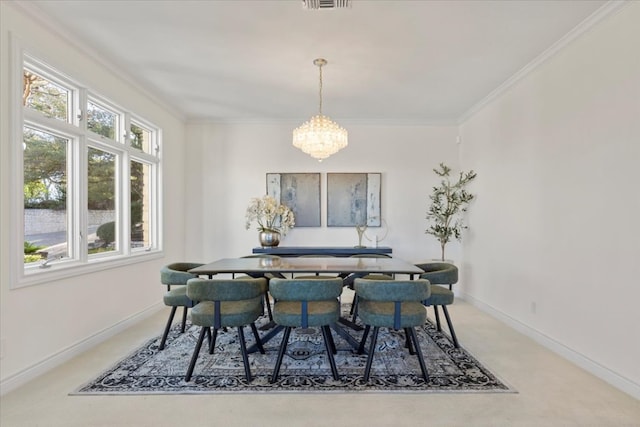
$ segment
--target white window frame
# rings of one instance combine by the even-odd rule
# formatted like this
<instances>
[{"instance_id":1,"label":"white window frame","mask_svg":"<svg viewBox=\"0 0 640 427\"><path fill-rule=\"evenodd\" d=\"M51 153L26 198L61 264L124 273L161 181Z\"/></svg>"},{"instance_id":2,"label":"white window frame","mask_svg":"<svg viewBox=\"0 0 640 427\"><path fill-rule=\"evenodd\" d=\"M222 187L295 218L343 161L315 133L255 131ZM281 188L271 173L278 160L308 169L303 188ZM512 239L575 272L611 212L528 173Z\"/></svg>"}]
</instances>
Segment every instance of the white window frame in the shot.
<instances>
[{"instance_id":1,"label":"white window frame","mask_svg":"<svg viewBox=\"0 0 640 427\"><path fill-rule=\"evenodd\" d=\"M30 48L26 49L20 41L11 37L11 82L12 114L10 119L11 191L11 280L10 289L39 284L125 265L142 262L163 257L161 199L162 165L161 152L162 130L144 118L117 105L69 76L65 70ZM73 180L75 190L68 194L68 248L72 258L61 260L51 260L46 268L39 268L41 264L25 265L23 259L24 226L23 157L23 129L24 125L63 135L71 140L68 155L71 166L68 170L69 189ZM87 235L79 230L87 230L87 200L88 146L116 154L116 216L119 220L117 229L119 246L116 251L89 255ZM25 66L39 72L45 77L74 89L71 99L69 123L47 117L22 105L23 73ZM149 165L150 222L149 227L149 247L131 248L130 213L130 164L132 160ZM85 108L89 99L121 114L115 141L87 130ZM152 154L131 147L129 134L131 120L151 131Z\"/></svg>"}]
</instances>

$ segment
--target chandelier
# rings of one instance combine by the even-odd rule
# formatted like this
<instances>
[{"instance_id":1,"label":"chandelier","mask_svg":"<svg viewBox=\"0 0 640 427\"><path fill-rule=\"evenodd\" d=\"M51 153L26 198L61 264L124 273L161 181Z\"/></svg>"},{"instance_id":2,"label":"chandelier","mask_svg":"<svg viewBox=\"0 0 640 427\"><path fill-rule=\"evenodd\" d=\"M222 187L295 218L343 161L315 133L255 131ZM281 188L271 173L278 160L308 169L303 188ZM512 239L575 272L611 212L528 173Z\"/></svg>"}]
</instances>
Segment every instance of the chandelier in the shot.
<instances>
[{"instance_id":1,"label":"chandelier","mask_svg":"<svg viewBox=\"0 0 640 427\"><path fill-rule=\"evenodd\" d=\"M326 116L322 115L322 67L328 63L325 59L320 58L314 60L313 64L319 67L319 114L313 117L308 121L304 123L293 131L293 146L308 154L312 157L321 161L342 149L348 145L348 134L346 130Z\"/></svg>"}]
</instances>

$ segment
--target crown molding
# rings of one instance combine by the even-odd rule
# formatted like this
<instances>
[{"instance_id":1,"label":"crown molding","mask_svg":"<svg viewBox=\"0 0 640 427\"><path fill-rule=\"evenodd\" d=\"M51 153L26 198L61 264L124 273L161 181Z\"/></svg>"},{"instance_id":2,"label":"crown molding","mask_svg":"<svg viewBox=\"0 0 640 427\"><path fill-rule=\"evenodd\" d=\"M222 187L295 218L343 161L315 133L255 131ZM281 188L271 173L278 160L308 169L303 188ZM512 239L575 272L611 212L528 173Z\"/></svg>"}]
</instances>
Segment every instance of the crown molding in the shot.
<instances>
[{"instance_id":1,"label":"crown molding","mask_svg":"<svg viewBox=\"0 0 640 427\"><path fill-rule=\"evenodd\" d=\"M538 56L518 71L459 117L456 124L461 125L468 120L490 103L504 93L511 87L535 70L560 51L569 45L576 39L588 31L593 27L611 15L632 3L632 0L613 0L608 2L594 12L565 35Z\"/></svg>"}]
</instances>

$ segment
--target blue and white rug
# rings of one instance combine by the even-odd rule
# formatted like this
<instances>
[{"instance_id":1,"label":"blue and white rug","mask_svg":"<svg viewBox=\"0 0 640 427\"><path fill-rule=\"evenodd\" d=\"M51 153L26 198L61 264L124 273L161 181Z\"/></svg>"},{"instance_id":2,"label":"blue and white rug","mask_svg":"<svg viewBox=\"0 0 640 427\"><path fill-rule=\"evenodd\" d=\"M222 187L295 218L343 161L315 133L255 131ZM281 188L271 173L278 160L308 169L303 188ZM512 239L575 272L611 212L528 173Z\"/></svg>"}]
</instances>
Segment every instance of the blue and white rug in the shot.
<instances>
[{"instance_id":1,"label":"blue and white rug","mask_svg":"<svg viewBox=\"0 0 640 427\"><path fill-rule=\"evenodd\" d=\"M447 335L438 331L433 324L427 323L424 327L416 328L430 377L429 383L423 380L416 355L410 355L405 346L404 332L381 328L369 382L364 383L363 376L367 355L357 355L346 341L334 333L334 339L338 350L335 359L340 377L339 382L333 379L319 328L296 329L292 331L286 355L283 361L278 381L274 384L269 383L282 337L282 331L264 345L267 354L256 352L249 355L254 380L248 384L245 377L236 328L219 332L214 355L209 355L205 339L191 382L185 382L184 378L198 337L199 327L191 326L182 335L178 324L174 325L163 351L159 351L160 336L152 339L110 369L71 394L75 395L108 394L184 394L310 392L408 392L514 392L463 348L456 349ZM253 344L253 335L248 327L244 329L248 347ZM359 342L362 331L347 330ZM266 323L266 319L259 319L258 326ZM261 337L267 331L260 331Z\"/></svg>"}]
</instances>

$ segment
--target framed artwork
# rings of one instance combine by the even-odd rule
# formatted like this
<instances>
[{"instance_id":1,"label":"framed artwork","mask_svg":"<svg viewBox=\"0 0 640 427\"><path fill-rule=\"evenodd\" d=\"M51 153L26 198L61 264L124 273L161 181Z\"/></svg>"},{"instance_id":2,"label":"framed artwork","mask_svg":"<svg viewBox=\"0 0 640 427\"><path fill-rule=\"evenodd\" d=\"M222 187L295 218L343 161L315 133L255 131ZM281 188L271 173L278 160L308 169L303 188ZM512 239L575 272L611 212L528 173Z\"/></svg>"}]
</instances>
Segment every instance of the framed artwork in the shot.
<instances>
[{"instance_id":1,"label":"framed artwork","mask_svg":"<svg viewBox=\"0 0 640 427\"><path fill-rule=\"evenodd\" d=\"M272 196L277 200L286 205L292 210L295 216L295 227L321 227L320 186L320 173L266 173L266 180L267 194Z\"/></svg>"},{"instance_id":2,"label":"framed artwork","mask_svg":"<svg viewBox=\"0 0 640 427\"><path fill-rule=\"evenodd\" d=\"M381 173L327 173L327 227L354 227L358 225L377 227L381 226Z\"/></svg>"}]
</instances>

